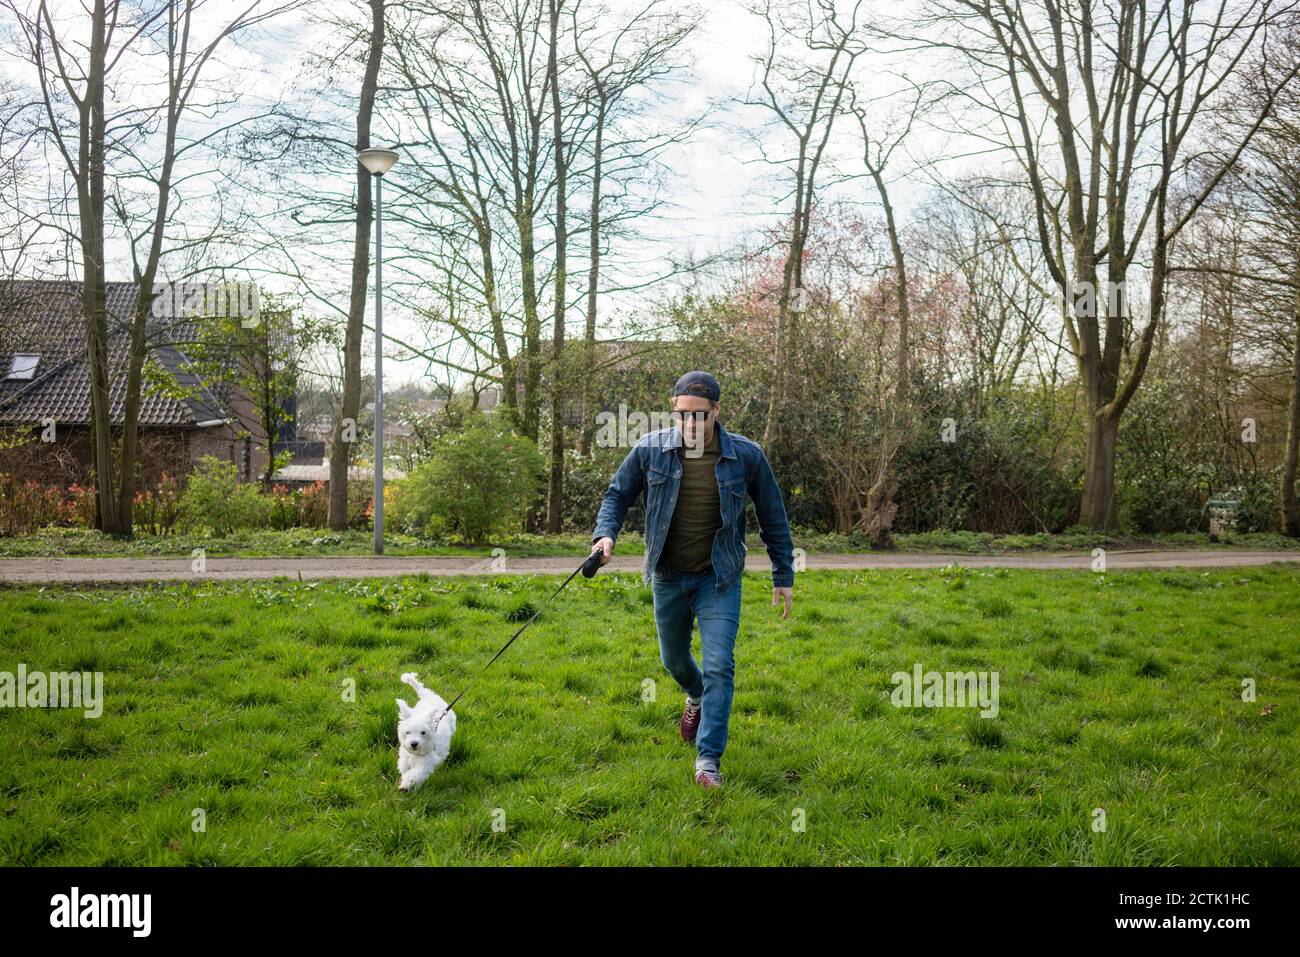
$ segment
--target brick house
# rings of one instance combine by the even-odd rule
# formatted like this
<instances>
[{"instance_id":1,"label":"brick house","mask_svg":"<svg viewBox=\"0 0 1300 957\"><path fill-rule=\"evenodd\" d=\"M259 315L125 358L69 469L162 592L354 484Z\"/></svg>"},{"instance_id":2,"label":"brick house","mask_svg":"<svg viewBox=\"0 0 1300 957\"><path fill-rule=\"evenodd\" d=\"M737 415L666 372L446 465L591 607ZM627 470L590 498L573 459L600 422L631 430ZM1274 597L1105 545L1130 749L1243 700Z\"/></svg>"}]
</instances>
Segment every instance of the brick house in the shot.
<instances>
[{"instance_id":1,"label":"brick house","mask_svg":"<svg viewBox=\"0 0 1300 957\"><path fill-rule=\"evenodd\" d=\"M30 431L31 441L14 446L12 441L0 442L0 471L58 486L89 482L91 455L91 400L79 282L13 281L0 286L0 432L12 437ZM255 406L239 391L211 388L190 371L178 325L151 321L146 372L165 371L182 389L178 395L151 388L148 373L142 390L138 458L142 487L151 486L163 472L186 475L201 456L210 455L235 463L244 480L256 479L265 464L264 435ZM111 422L116 436L122 424L131 317L138 286L133 283L107 283ZM41 441L52 423L53 441Z\"/></svg>"}]
</instances>

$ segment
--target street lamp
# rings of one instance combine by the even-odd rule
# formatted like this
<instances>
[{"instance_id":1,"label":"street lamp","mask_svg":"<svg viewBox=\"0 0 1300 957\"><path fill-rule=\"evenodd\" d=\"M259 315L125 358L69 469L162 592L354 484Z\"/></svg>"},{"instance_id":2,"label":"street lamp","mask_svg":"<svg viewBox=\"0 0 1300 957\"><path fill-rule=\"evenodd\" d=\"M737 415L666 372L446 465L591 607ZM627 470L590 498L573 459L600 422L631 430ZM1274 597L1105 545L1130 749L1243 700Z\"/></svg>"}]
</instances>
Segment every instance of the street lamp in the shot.
<instances>
[{"instance_id":1,"label":"street lamp","mask_svg":"<svg viewBox=\"0 0 1300 957\"><path fill-rule=\"evenodd\" d=\"M382 178L398 160L398 154L393 149L369 148L358 151L358 160L375 179L376 189L376 250L375 254L376 272L375 365L375 408L374 419L375 443L373 519L374 523L374 550L376 555L383 555L383 446L382 382Z\"/></svg>"}]
</instances>

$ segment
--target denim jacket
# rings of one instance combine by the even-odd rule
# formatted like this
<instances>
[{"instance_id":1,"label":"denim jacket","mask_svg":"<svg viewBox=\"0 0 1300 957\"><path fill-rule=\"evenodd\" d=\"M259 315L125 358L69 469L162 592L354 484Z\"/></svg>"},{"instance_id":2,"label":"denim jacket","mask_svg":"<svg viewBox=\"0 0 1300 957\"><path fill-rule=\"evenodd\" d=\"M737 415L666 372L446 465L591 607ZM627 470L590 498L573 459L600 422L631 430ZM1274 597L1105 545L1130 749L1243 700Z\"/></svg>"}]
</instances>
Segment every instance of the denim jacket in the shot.
<instances>
[{"instance_id":1,"label":"denim jacket","mask_svg":"<svg viewBox=\"0 0 1300 957\"><path fill-rule=\"evenodd\" d=\"M715 468L723 523L713 542L712 557L719 593L730 586L745 568L745 496L753 498L761 535L772 564L773 587L792 587L794 578L792 538L780 489L762 447L744 436L728 433L717 420L713 427L719 431L720 455ZM647 433L629 452L606 491L597 519L592 542L604 537L616 540L627 512L644 490L646 499L645 559L642 579L648 582L662 553L681 482L682 464L675 450L682 446L682 433L675 427Z\"/></svg>"}]
</instances>

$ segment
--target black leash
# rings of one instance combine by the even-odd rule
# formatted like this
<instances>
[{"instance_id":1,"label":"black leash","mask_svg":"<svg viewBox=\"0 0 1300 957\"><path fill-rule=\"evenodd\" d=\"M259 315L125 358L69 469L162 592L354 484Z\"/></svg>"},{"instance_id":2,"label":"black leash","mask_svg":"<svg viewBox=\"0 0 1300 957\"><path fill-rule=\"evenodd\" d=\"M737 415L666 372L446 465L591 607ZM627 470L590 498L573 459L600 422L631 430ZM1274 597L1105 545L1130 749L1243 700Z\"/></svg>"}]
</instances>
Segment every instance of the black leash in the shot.
<instances>
[{"instance_id":1,"label":"black leash","mask_svg":"<svg viewBox=\"0 0 1300 957\"><path fill-rule=\"evenodd\" d=\"M591 553L579 568L575 569L556 590L516 632L461 691L439 716L434 726L435 730L445 714L452 710L457 702L461 699L475 679L481 676L514 642L573 579L580 571L586 579L593 577L600 566L602 551L598 550Z\"/></svg>"}]
</instances>

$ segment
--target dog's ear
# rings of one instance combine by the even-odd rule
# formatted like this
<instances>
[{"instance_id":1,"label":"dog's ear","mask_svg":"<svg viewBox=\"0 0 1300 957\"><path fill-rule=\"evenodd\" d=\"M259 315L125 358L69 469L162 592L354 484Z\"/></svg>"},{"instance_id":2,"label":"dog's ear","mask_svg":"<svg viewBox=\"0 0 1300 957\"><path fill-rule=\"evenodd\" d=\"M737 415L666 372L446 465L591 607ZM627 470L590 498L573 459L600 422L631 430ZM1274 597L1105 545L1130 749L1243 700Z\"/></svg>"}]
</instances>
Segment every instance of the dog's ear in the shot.
<instances>
[{"instance_id":1,"label":"dog's ear","mask_svg":"<svg viewBox=\"0 0 1300 957\"><path fill-rule=\"evenodd\" d=\"M411 714L412 710L408 703L401 699L396 699L396 703L398 707L399 720L405 720Z\"/></svg>"}]
</instances>

